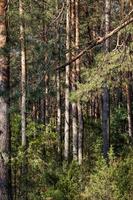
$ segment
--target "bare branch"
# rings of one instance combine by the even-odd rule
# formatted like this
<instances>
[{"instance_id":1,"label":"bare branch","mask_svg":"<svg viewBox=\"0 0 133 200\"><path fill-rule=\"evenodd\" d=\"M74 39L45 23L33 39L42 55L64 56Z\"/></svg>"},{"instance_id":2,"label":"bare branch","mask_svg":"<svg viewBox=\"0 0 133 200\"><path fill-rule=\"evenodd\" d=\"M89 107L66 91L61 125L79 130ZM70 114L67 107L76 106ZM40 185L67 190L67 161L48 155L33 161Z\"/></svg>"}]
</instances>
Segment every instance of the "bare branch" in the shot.
<instances>
[{"instance_id":1,"label":"bare branch","mask_svg":"<svg viewBox=\"0 0 133 200\"><path fill-rule=\"evenodd\" d=\"M64 10L65 4L63 2L62 9L61 7L60 11L56 17L49 25L50 26L52 26L61 16Z\"/></svg>"}]
</instances>

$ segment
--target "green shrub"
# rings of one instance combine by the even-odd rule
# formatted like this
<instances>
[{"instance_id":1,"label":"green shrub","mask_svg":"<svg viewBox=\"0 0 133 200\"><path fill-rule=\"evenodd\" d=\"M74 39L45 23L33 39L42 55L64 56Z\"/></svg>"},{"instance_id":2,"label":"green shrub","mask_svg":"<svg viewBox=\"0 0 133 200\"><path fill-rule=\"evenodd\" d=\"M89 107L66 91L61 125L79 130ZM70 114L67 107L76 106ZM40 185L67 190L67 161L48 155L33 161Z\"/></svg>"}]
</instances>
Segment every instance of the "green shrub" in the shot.
<instances>
[{"instance_id":1,"label":"green shrub","mask_svg":"<svg viewBox=\"0 0 133 200\"><path fill-rule=\"evenodd\" d=\"M81 195L82 199L87 200L132 200L133 194L133 185L132 187L133 179L133 157L131 157L132 152L127 158L123 159L119 159L114 157L114 155L110 154L109 157L109 166L102 157L99 157L96 167L93 172L90 176L85 190L83 194L82 192Z\"/></svg>"}]
</instances>

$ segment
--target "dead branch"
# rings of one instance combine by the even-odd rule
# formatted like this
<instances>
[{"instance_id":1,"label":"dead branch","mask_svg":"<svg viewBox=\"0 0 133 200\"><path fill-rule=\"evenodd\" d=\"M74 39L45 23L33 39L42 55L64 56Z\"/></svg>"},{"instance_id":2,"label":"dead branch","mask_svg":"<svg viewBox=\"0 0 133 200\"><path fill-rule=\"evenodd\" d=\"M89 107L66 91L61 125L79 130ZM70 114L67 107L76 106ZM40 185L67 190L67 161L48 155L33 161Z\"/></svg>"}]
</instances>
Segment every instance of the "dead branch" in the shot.
<instances>
[{"instance_id":1,"label":"dead branch","mask_svg":"<svg viewBox=\"0 0 133 200\"><path fill-rule=\"evenodd\" d=\"M129 17L131 16L132 13L133 15L133 10L130 10L132 11L128 14L120 25L109 33L103 37L98 37L95 39L89 42L88 48L87 46L85 49L81 50L81 52L76 56L68 62L62 65L57 67L56 70L61 70L65 68L67 66L74 62L81 57L88 51L100 44L102 43L112 36L117 33L128 25L132 23L133 21L133 17Z\"/></svg>"}]
</instances>

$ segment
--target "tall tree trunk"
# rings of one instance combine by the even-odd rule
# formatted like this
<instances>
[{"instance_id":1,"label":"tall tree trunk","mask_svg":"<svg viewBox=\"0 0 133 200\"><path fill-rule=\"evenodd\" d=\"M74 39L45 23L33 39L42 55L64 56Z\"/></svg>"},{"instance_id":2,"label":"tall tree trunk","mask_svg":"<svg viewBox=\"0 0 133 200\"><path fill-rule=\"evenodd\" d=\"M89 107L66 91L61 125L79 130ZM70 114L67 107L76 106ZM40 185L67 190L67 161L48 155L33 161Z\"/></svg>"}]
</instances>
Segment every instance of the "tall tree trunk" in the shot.
<instances>
[{"instance_id":1,"label":"tall tree trunk","mask_svg":"<svg viewBox=\"0 0 133 200\"><path fill-rule=\"evenodd\" d=\"M65 120L64 135L65 133L64 140L64 157L66 161L68 161L69 155L69 134L70 118L69 113L70 105L69 101L70 79L69 80L70 72L69 65L66 66L65 77L65 82L66 86L65 91ZM70 49L70 0L67 0L67 6L66 23L66 51L67 49L66 58L66 62L69 62L70 60L70 51L69 53Z\"/></svg>"},{"instance_id":2,"label":"tall tree trunk","mask_svg":"<svg viewBox=\"0 0 133 200\"><path fill-rule=\"evenodd\" d=\"M44 81L44 85L45 89L44 96L45 100L44 98L44 118L45 126L47 126L48 125L50 116L49 115L49 109L50 105L49 107L50 104L49 99L50 101L49 96L49 77L50 79L48 69L46 69L45 72ZM47 44L47 39L48 41L47 34L47 24L46 26L44 19L43 21L43 34L44 32L43 36L43 40L45 44L46 46ZM48 55L46 51L44 55L44 61L46 67L47 65ZM44 4L44 13L46 9L45 1Z\"/></svg>"},{"instance_id":3,"label":"tall tree trunk","mask_svg":"<svg viewBox=\"0 0 133 200\"><path fill-rule=\"evenodd\" d=\"M61 139L62 141L61 137L62 139L61 132L61 102L60 87L60 73L58 70L57 73L56 79L57 85L57 126L58 140L58 152L61 159L62 150L61 152Z\"/></svg>"},{"instance_id":4,"label":"tall tree trunk","mask_svg":"<svg viewBox=\"0 0 133 200\"><path fill-rule=\"evenodd\" d=\"M103 149L104 157L106 158L108 157L109 145L109 139L110 123L110 109L109 94L109 90L107 85L105 85L103 93L102 104L102 120L103 136ZM105 0L105 32L107 35L110 29L110 14L111 4L111 0ZM108 52L109 52L110 46L110 42L108 38L105 42L105 51Z\"/></svg>"},{"instance_id":5,"label":"tall tree trunk","mask_svg":"<svg viewBox=\"0 0 133 200\"><path fill-rule=\"evenodd\" d=\"M82 107L80 102L79 100L77 104L78 120L78 163L81 164L82 164L83 154L83 124ZM75 40L76 54L78 54L79 50L79 0L75 0ZM77 81L80 81L80 61L78 58L75 63L76 65Z\"/></svg>"},{"instance_id":6,"label":"tall tree trunk","mask_svg":"<svg viewBox=\"0 0 133 200\"><path fill-rule=\"evenodd\" d=\"M9 93L8 95L9 89L9 68L8 61L5 50L7 41L7 26L6 19L7 1L5 0L1 0L0 3L0 199L3 200L12 200L11 187L10 165L10 140L9 121Z\"/></svg>"},{"instance_id":7,"label":"tall tree trunk","mask_svg":"<svg viewBox=\"0 0 133 200\"><path fill-rule=\"evenodd\" d=\"M26 160L26 156L25 152L26 148L26 61L25 44L25 35L24 18L23 1L21 0L19 0L19 7L20 25L20 37L21 55L21 134L22 140L21 142L24 152L23 158L21 175L22 179L22 188L21 186L22 192L22 199L27 199L26 189L26 177L27 171Z\"/></svg>"},{"instance_id":8,"label":"tall tree trunk","mask_svg":"<svg viewBox=\"0 0 133 200\"><path fill-rule=\"evenodd\" d=\"M78 135L77 118L77 104L76 102L72 102L72 126L73 142L73 160L78 160ZM72 51L71 54L71 58L72 60L75 55L75 29L76 31L75 26L75 1L73 0L71 0L71 47ZM72 64L72 69L71 74L72 72L71 82L72 92L76 91L76 64L74 61Z\"/></svg>"},{"instance_id":9,"label":"tall tree trunk","mask_svg":"<svg viewBox=\"0 0 133 200\"><path fill-rule=\"evenodd\" d=\"M23 8L23 4L22 0L19 0L19 7L20 23L20 37L21 53L21 126L22 142L22 146L25 147L26 145L26 62L25 45L25 39L24 22L23 16L24 14Z\"/></svg>"},{"instance_id":10,"label":"tall tree trunk","mask_svg":"<svg viewBox=\"0 0 133 200\"><path fill-rule=\"evenodd\" d=\"M58 153L60 161L62 161L62 141L61 126L61 87L60 80L61 78L60 71L57 71L56 77L57 91L57 125L58 141ZM60 34L61 30L60 32L60 27L59 28L57 23L57 33L58 49L58 65L60 65L61 58L60 53L61 55L61 41ZM58 12L59 6L59 0L57 0L57 8L56 8ZM60 23L58 24L60 25Z\"/></svg>"}]
</instances>

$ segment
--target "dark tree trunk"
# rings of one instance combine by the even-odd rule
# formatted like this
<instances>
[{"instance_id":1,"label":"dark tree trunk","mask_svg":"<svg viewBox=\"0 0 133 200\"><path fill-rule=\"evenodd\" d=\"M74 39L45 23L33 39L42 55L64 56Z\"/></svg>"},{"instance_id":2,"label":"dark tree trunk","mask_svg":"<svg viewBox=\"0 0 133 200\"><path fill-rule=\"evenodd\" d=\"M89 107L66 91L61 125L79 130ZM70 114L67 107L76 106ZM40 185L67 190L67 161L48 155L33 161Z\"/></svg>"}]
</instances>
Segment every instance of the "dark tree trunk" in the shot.
<instances>
[{"instance_id":1,"label":"dark tree trunk","mask_svg":"<svg viewBox=\"0 0 133 200\"><path fill-rule=\"evenodd\" d=\"M103 137L103 153L105 158L109 157L108 156L109 146L109 135L110 129L109 131L110 127L110 116L109 118L110 112L110 107L109 98L110 100L109 89L106 87L105 86L102 98L102 121Z\"/></svg>"},{"instance_id":2,"label":"dark tree trunk","mask_svg":"<svg viewBox=\"0 0 133 200\"><path fill-rule=\"evenodd\" d=\"M7 2L8 1L4 0L0 2L0 199L3 200L10 200L12 199L11 188L11 181L10 154L10 140L9 121L9 93L8 95L9 89L9 68L8 57L5 50L7 41L7 29L6 16Z\"/></svg>"},{"instance_id":3,"label":"dark tree trunk","mask_svg":"<svg viewBox=\"0 0 133 200\"><path fill-rule=\"evenodd\" d=\"M109 140L110 124L110 111L109 92L108 86L105 84L103 91L102 104L102 121L103 137L103 149L104 157L106 158L108 157L109 145ZM111 4L111 0L105 0L105 33L108 34L110 29L110 14ZM105 42L105 52L109 52L110 46L110 41L108 38Z\"/></svg>"}]
</instances>

